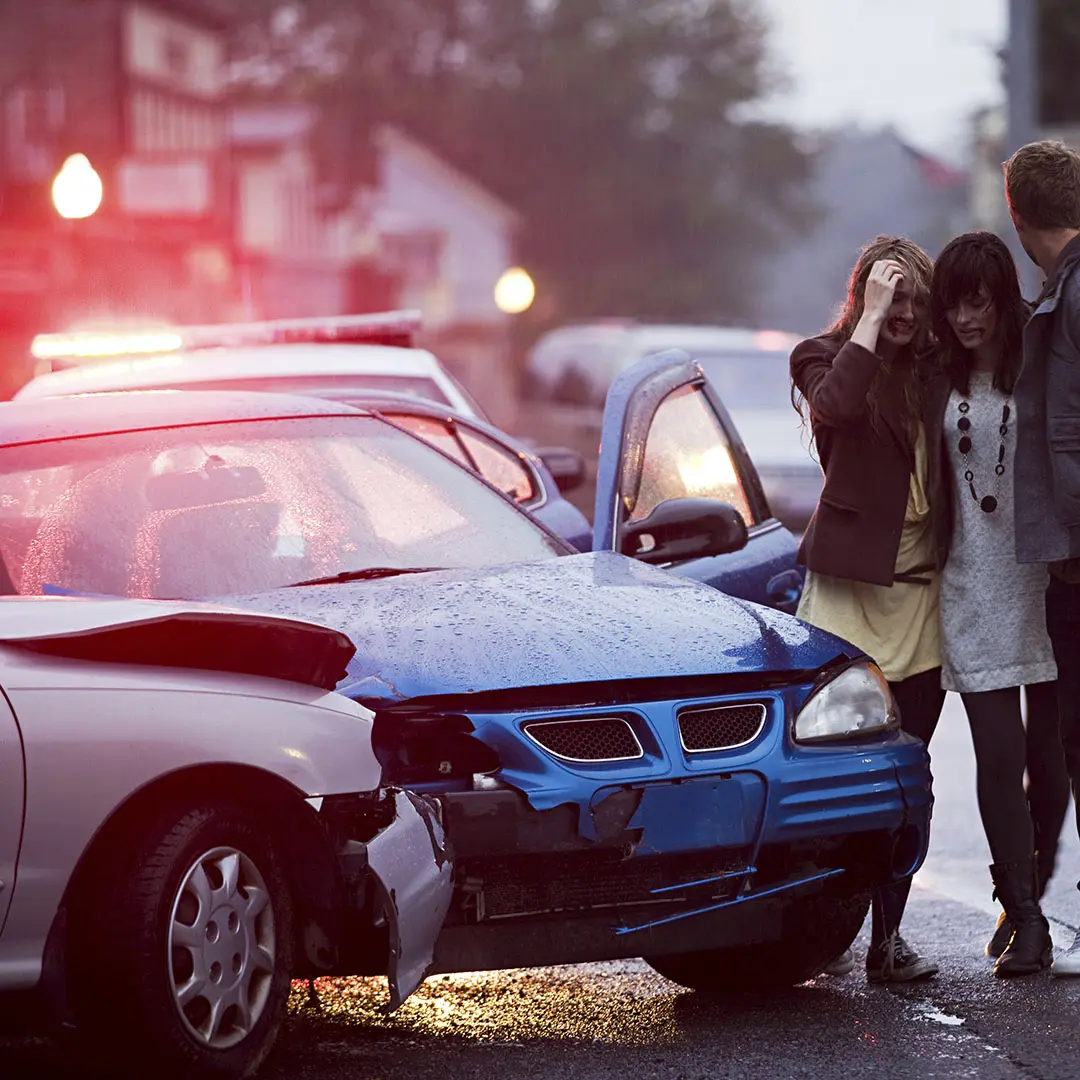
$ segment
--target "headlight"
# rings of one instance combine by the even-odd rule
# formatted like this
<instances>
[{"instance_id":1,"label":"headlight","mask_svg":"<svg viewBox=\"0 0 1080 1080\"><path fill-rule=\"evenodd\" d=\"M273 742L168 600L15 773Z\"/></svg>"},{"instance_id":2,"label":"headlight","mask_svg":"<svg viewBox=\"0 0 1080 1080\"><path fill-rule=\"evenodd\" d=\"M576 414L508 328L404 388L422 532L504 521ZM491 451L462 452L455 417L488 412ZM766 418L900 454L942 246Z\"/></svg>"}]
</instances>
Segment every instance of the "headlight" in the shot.
<instances>
[{"instance_id":1,"label":"headlight","mask_svg":"<svg viewBox=\"0 0 1080 1080\"><path fill-rule=\"evenodd\" d=\"M855 738L895 730L900 724L888 682L875 664L861 661L845 669L814 692L797 715L794 728L794 738L800 742L814 742Z\"/></svg>"}]
</instances>

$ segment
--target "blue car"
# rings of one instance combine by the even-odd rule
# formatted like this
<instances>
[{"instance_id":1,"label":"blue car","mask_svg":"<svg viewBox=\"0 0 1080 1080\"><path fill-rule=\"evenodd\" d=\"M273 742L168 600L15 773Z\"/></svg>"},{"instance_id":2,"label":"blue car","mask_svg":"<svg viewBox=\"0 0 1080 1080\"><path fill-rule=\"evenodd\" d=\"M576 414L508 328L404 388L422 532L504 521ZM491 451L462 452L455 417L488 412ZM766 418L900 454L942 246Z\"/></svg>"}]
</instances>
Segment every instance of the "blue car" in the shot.
<instances>
[{"instance_id":1,"label":"blue car","mask_svg":"<svg viewBox=\"0 0 1080 1080\"><path fill-rule=\"evenodd\" d=\"M434 804L446 835L455 891L428 970L448 972L644 956L657 971L686 986L711 991L790 985L814 976L855 937L875 887L915 872L925 855L932 800L927 751L900 729L882 673L853 647L782 612L708 587L719 564L749 591L764 589L788 556L757 492L740 486L738 446L718 439L717 410L685 356L650 359L611 397L600 465L594 552L578 553L474 473L386 418L333 402L239 392L130 392L0 405L0 592L228 599L230 606L300 616L345 631L357 648L337 689L375 712L373 740L386 784ZM356 844L372 828L371 807L328 796L318 810L341 873L332 888L311 888L305 865L290 866L296 899L296 975L383 972L395 942L355 933L379 898L356 890ZM259 778L236 771L237 800Z\"/></svg>"}]
</instances>

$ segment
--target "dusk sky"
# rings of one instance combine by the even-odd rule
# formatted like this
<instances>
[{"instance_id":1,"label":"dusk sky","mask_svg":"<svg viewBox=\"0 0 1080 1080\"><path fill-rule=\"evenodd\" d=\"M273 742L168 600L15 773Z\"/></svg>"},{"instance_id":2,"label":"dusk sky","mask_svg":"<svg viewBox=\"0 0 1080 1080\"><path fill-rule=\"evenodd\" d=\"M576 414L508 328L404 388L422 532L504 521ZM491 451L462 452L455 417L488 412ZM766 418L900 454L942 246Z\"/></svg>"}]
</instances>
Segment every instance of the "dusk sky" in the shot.
<instances>
[{"instance_id":1,"label":"dusk sky","mask_svg":"<svg viewBox=\"0 0 1080 1080\"><path fill-rule=\"evenodd\" d=\"M774 25L773 39L776 58L795 82L790 92L769 105L770 114L807 128L856 122L870 126L894 125L914 144L955 158L963 155L968 134L968 117L975 108L1003 100L997 51L1005 40L1008 0L757 0Z\"/></svg>"}]
</instances>

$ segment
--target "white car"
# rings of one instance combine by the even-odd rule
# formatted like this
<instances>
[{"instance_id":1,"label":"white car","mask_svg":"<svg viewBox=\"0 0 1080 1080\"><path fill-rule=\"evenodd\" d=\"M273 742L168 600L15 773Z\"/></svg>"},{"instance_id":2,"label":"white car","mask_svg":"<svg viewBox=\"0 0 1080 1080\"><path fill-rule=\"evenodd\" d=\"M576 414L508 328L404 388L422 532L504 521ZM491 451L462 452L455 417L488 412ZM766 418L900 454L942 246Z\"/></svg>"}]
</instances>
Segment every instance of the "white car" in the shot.
<instances>
[{"instance_id":1,"label":"white car","mask_svg":"<svg viewBox=\"0 0 1080 1080\"><path fill-rule=\"evenodd\" d=\"M344 393L389 392L432 401L472 420L488 421L479 405L431 352L411 345L421 319L413 312L392 312L366 316L289 320L230 325L181 327L149 333L89 331L70 334L39 335L33 346L35 357L53 368L31 380L14 395L22 399L86 393L147 389L236 389L301 394L331 390Z\"/></svg>"},{"instance_id":2,"label":"white car","mask_svg":"<svg viewBox=\"0 0 1080 1080\"><path fill-rule=\"evenodd\" d=\"M644 324L625 320L564 326L541 336L528 357L526 375L531 400L600 408L613 378L643 357L668 349L682 349L697 361L727 409L753 461L774 515L796 532L805 527L817 503L823 480L820 466L810 451L809 427L802 422L792 406L788 356L801 338L786 332L715 326Z\"/></svg>"},{"instance_id":3,"label":"white car","mask_svg":"<svg viewBox=\"0 0 1080 1080\"><path fill-rule=\"evenodd\" d=\"M451 865L443 852L443 833L429 802L402 791L381 788L381 768L371 748L372 712L332 691L354 651L347 636L313 623L191 603L21 597L0 599L0 1006L17 1001L72 1023L92 1048L118 1060L152 1061L155 1070L233 1078L250 1075L270 1051L283 1020L292 976L349 971L387 974L394 1008L424 979L451 895Z\"/></svg>"}]
</instances>

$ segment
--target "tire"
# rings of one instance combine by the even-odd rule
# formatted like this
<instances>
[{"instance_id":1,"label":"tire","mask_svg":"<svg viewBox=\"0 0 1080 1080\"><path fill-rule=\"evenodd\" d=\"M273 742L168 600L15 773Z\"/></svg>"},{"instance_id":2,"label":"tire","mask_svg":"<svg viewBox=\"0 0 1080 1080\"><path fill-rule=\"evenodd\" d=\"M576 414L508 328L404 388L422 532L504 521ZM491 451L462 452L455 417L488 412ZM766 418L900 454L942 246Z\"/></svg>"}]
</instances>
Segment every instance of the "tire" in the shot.
<instances>
[{"instance_id":1,"label":"tire","mask_svg":"<svg viewBox=\"0 0 1080 1080\"><path fill-rule=\"evenodd\" d=\"M251 1076L271 1051L286 1015L292 967L293 916L291 898L281 863L270 841L243 812L228 804L209 804L168 814L150 828L132 858L111 863L120 875L87 899L77 932L73 984L77 1023L84 1040L111 1070L141 1069L152 1061L154 1073L174 1077L196 1076L235 1080Z\"/></svg>"},{"instance_id":2,"label":"tire","mask_svg":"<svg viewBox=\"0 0 1080 1080\"><path fill-rule=\"evenodd\" d=\"M869 892L849 897L820 896L792 903L783 913L784 926L781 940L765 944L645 957L646 962L661 975L682 986L707 994L724 994L752 990L767 991L788 988L819 975L825 967L851 944L863 924L870 902Z\"/></svg>"}]
</instances>

